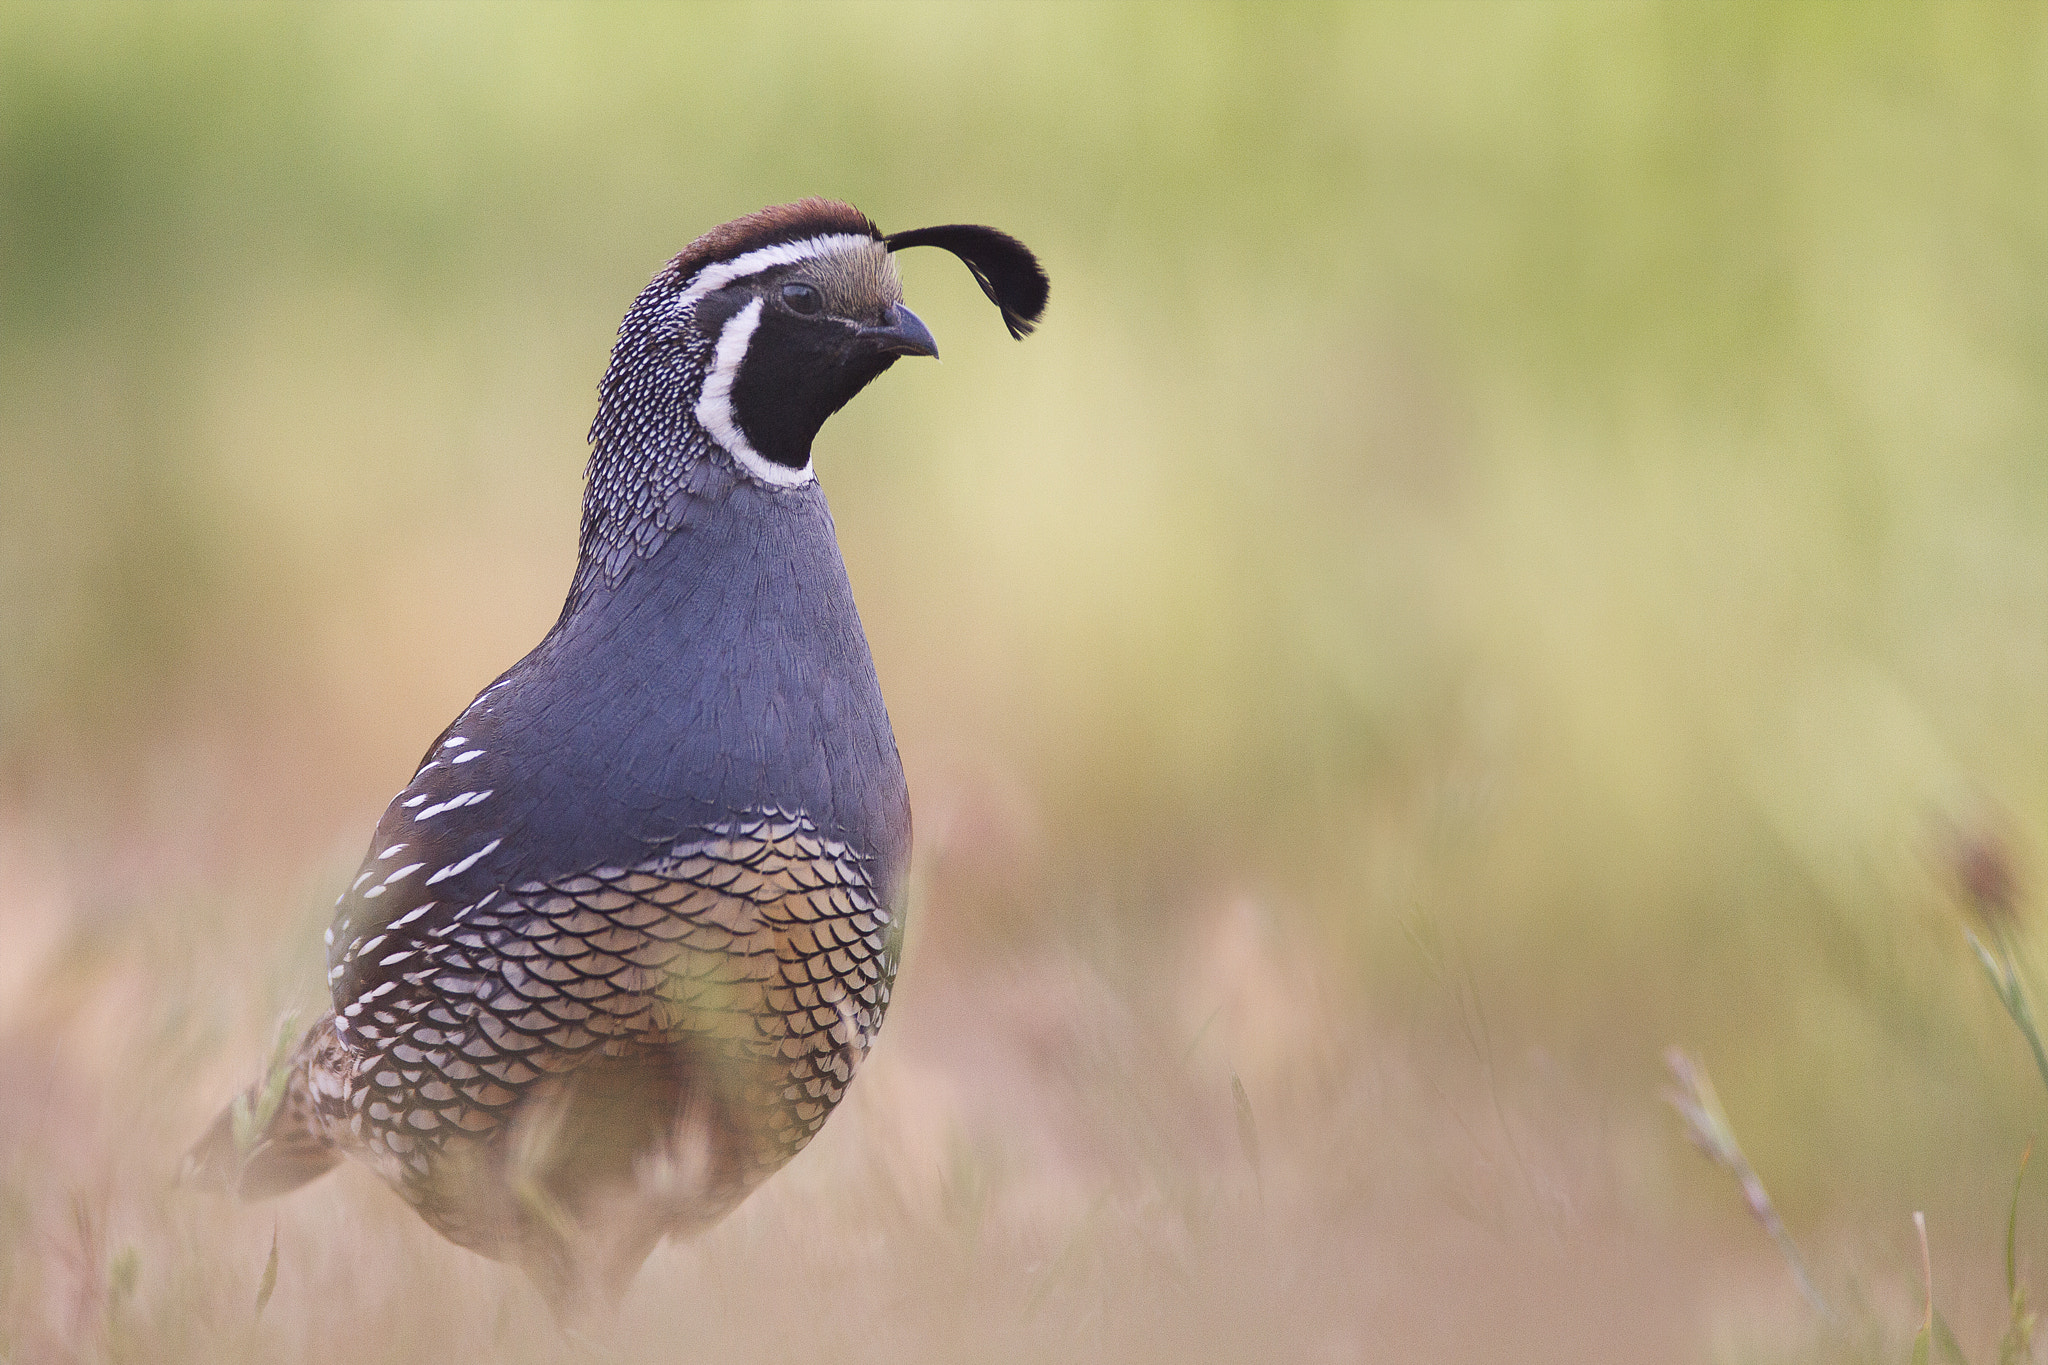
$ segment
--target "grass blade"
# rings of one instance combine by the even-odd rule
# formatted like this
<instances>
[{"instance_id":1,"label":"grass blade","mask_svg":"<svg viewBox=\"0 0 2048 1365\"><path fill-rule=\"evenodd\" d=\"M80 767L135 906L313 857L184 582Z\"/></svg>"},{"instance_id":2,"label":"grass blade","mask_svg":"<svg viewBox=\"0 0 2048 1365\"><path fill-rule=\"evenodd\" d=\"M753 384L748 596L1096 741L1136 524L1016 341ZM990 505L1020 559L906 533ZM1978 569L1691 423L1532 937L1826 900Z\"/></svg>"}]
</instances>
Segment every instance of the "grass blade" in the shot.
<instances>
[{"instance_id":1,"label":"grass blade","mask_svg":"<svg viewBox=\"0 0 2048 1365\"><path fill-rule=\"evenodd\" d=\"M2018 1294L2016 1267L2016 1226L2022 1182L2033 1144L2031 1139L2023 1153L2014 1184L2008 1214L2005 1244L2005 1271L2009 1300Z\"/></svg>"},{"instance_id":2,"label":"grass blade","mask_svg":"<svg viewBox=\"0 0 2048 1365\"><path fill-rule=\"evenodd\" d=\"M1941 1359L1952 1365L1970 1365L1959 1343L1943 1317L1938 1311L1931 1312L1931 1331L1933 1344Z\"/></svg>"},{"instance_id":3,"label":"grass blade","mask_svg":"<svg viewBox=\"0 0 2048 1365\"><path fill-rule=\"evenodd\" d=\"M262 1315L274 1291L277 1279L279 1255L277 1230L274 1226L273 1238L265 1268L260 1283L255 1302L254 1314L258 1317Z\"/></svg>"},{"instance_id":4,"label":"grass blade","mask_svg":"<svg viewBox=\"0 0 2048 1365\"><path fill-rule=\"evenodd\" d=\"M1261 1171L1261 1153L1254 1114L1247 1092L1238 1076L1233 1072L1231 1082L1239 1137L1245 1157L1257 1176Z\"/></svg>"}]
</instances>

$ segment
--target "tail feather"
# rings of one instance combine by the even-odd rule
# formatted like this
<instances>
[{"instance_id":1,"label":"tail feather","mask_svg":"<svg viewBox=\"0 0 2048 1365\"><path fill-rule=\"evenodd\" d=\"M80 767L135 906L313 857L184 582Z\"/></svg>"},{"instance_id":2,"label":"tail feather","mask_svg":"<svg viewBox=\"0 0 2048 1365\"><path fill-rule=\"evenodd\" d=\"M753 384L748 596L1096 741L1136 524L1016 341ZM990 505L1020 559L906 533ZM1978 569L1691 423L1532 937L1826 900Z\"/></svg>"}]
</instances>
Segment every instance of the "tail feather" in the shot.
<instances>
[{"instance_id":1,"label":"tail feather","mask_svg":"<svg viewBox=\"0 0 2048 1365\"><path fill-rule=\"evenodd\" d=\"M309 1032L296 1048L290 1046L291 1020L282 1025L265 1077L236 1098L185 1156L181 1179L249 1201L268 1199L297 1188L330 1170L342 1157L317 1122L308 1072L321 1037L331 1029L331 1017Z\"/></svg>"}]
</instances>

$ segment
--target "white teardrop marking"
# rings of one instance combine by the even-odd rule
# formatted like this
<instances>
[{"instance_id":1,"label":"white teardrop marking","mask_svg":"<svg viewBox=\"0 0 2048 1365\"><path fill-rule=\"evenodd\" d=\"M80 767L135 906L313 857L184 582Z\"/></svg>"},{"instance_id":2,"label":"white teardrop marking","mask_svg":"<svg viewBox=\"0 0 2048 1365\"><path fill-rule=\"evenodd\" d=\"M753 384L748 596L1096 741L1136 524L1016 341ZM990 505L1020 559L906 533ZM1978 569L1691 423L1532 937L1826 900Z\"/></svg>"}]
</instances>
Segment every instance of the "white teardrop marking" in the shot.
<instances>
[{"instance_id":1,"label":"white teardrop marking","mask_svg":"<svg viewBox=\"0 0 2048 1365\"><path fill-rule=\"evenodd\" d=\"M429 877L426 884L432 885L448 877L459 875L498 847L501 842L500 838L492 841L460 861L443 867Z\"/></svg>"}]
</instances>

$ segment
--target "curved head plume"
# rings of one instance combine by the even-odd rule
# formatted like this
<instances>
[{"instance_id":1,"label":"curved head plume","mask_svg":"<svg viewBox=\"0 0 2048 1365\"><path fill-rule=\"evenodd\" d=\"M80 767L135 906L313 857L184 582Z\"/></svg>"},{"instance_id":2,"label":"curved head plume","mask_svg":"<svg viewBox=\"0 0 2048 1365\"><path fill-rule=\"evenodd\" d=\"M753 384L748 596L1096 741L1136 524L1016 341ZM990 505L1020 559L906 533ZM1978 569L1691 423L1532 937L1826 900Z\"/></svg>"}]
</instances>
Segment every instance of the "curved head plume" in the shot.
<instances>
[{"instance_id":1,"label":"curved head plume","mask_svg":"<svg viewBox=\"0 0 2048 1365\"><path fill-rule=\"evenodd\" d=\"M889 251L924 245L941 247L962 259L987 297L996 304L1012 337L1020 340L1032 331L1043 314L1049 294L1049 279L1031 251L1015 238L996 229L980 225L952 224L894 233L881 239Z\"/></svg>"}]
</instances>

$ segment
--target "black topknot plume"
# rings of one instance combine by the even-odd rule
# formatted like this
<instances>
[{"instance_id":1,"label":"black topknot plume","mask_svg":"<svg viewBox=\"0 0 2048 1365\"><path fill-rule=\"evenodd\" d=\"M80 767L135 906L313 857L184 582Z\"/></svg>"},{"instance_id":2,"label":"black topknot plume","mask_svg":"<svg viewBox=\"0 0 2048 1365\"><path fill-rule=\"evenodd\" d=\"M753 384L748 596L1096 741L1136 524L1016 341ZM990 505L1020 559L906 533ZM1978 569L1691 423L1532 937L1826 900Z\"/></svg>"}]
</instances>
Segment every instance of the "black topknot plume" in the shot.
<instances>
[{"instance_id":1,"label":"black topknot plume","mask_svg":"<svg viewBox=\"0 0 2048 1365\"><path fill-rule=\"evenodd\" d=\"M955 254L965 263L987 297L998 307L1011 336L1019 340L1032 331L1043 313L1049 293L1049 279L1031 251L1010 235L986 226L957 224L937 226L891 234L882 239L889 252L921 245L938 246Z\"/></svg>"}]
</instances>

